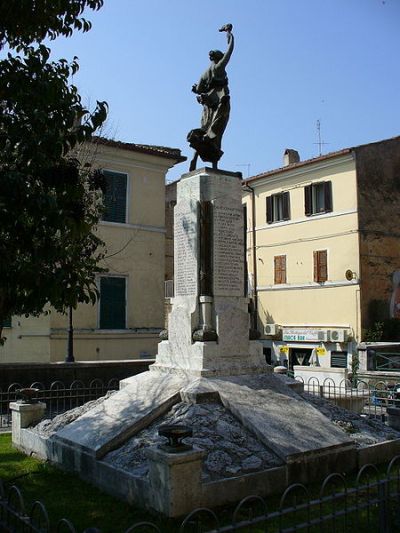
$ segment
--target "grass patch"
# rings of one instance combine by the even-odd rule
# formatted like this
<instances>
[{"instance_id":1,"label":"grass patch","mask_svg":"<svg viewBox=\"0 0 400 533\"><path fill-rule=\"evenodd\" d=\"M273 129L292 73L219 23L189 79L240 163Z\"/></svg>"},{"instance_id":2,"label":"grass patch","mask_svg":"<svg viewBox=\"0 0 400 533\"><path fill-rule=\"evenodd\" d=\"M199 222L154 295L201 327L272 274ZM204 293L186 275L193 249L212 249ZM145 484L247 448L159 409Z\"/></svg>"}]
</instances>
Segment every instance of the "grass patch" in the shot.
<instances>
[{"instance_id":1,"label":"grass patch","mask_svg":"<svg viewBox=\"0 0 400 533\"><path fill-rule=\"evenodd\" d=\"M11 446L11 434L0 434L0 477L5 483L6 490L11 485L16 484L24 496L25 506L28 513L33 502L39 500L44 504L49 515L51 526L55 529L58 522L61 518L66 518L73 523L78 532L90 527L97 527L104 533L121 533L136 522L143 521L151 521L157 524L163 532L176 532L180 523L130 505L102 492L95 487L87 483L74 474L64 472L45 462L27 456L19 452Z\"/></svg>"},{"instance_id":2,"label":"grass patch","mask_svg":"<svg viewBox=\"0 0 400 533\"><path fill-rule=\"evenodd\" d=\"M97 527L104 533L122 533L137 522L146 521L155 523L162 533L178 532L183 519L173 520L123 502L103 492L82 480L77 475L64 472L51 465L20 453L11 446L11 434L0 434L0 476L6 483L6 487L15 483L23 493L26 508L28 512L33 501L40 500L45 506L49 515L52 531L56 530L57 523L62 518L66 518L73 523L78 532L90 527ZM346 518L338 516L325 524L311 527L307 530L311 533L323 531L355 531L362 533L378 530L378 509L376 505L371 505L368 510L360 509ZM295 511L280 519L276 518L268 521L268 530L272 533L308 520L308 509L300 511ZM231 523L235 505L228 505L214 510L219 522L220 527ZM265 513L264 507L260 502L243 509L239 521ZM327 501L321 504L324 515L328 515L344 507L344 500L334 503ZM398 505L396 500L389 505L387 511L393 515L391 522L400 528ZM188 525L185 532L204 531L217 527L215 523L206 519L203 522L203 529L197 529L197 525ZM280 495L273 495L265 498L269 512L279 509ZM311 499L317 499L320 493L321 482L306 487ZM348 505L355 503L356 496L359 505L367 501L367 493L363 492L348 499ZM260 533L265 532L265 523L246 527L242 531ZM286 505L299 504L306 501L300 490L295 499L288 498ZM347 488L354 486L356 478L355 473L344 475ZM340 481L336 488L332 486L325 494L342 492L343 487ZM309 518L317 518L320 510L317 504L310 512ZM387 465L380 465L378 478L384 477Z\"/></svg>"}]
</instances>

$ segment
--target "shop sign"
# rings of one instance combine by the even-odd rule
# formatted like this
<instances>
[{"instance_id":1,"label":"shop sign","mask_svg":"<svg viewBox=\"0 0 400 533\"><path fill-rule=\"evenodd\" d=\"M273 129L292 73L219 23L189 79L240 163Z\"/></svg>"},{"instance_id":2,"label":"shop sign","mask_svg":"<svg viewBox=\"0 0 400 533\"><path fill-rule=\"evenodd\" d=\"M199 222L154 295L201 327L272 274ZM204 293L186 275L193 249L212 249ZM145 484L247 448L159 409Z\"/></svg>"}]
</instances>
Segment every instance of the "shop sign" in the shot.
<instances>
[{"instance_id":1,"label":"shop sign","mask_svg":"<svg viewBox=\"0 0 400 533\"><path fill-rule=\"evenodd\" d=\"M288 354L289 350L290 349L286 346L281 346L280 349L280 353L284 354Z\"/></svg>"},{"instance_id":2,"label":"shop sign","mask_svg":"<svg viewBox=\"0 0 400 533\"><path fill-rule=\"evenodd\" d=\"M324 334L327 333L323 330L317 329L310 329L288 328L283 328L282 337L283 341L300 341L319 342L324 339Z\"/></svg>"}]
</instances>

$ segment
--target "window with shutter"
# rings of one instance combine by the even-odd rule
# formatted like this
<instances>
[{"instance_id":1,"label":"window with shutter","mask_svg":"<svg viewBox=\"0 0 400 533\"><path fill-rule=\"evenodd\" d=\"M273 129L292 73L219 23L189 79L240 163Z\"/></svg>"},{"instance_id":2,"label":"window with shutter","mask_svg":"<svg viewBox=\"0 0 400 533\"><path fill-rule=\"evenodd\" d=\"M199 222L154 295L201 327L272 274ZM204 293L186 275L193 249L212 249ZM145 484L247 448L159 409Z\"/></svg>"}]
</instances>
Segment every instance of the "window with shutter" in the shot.
<instances>
[{"instance_id":1,"label":"window with shutter","mask_svg":"<svg viewBox=\"0 0 400 533\"><path fill-rule=\"evenodd\" d=\"M275 194L267 197L266 202L267 223L272 224L270 223L282 221L290 219L289 192L282 192L284 193Z\"/></svg>"},{"instance_id":2,"label":"window with shutter","mask_svg":"<svg viewBox=\"0 0 400 533\"><path fill-rule=\"evenodd\" d=\"M282 284L286 283L286 257L285 255L281 255L279 256L275 256L274 259L274 283L277 284Z\"/></svg>"},{"instance_id":3,"label":"window with shutter","mask_svg":"<svg viewBox=\"0 0 400 533\"><path fill-rule=\"evenodd\" d=\"M126 174L109 171L102 171L106 179L106 187L103 202L105 207L105 211L102 218L105 221L122 223L126 223L127 186L127 176Z\"/></svg>"},{"instance_id":4,"label":"window with shutter","mask_svg":"<svg viewBox=\"0 0 400 533\"><path fill-rule=\"evenodd\" d=\"M347 352L333 351L331 353L331 367L334 368L347 368L348 364L348 354Z\"/></svg>"},{"instance_id":5,"label":"window with shutter","mask_svg":"<svg viewBox=\"0 0 400 533\"><path fill-rule=\"evenodd\" d=\"M12 316L8 317L3 321L2 326L4 328L11 328L12 326L11 317Z\"/></svg>"},{"instance_id":6,"label":"window with shutter","mask_svg":"<svg viewBox=\"0 0 400 533\"><path fill-rule=\"evenodd\" d=\"M333 211L332 210L332 185L330 181L326 182L320 182L309 185L304 188L305 202L305 215L310 216L314 214L319 214Z\"/></svg>"},{"instance_id":7,"label":"window with shutter","mask_svg":"<svg viewBox=\"0 0 400 533\"><path fill-rule=\"evenodd\" d=\"M321 250L319 251L314 251L314 281L319 283L327 281L328 277L327 268L327 250Z\"/></svg>"},{"instance_id":8,"label":"window with shutter","mask_svg":"<svg viewBox=\"0 0 400 533\"><path fill-rule=\"evenodd\" d=\"M126 278L122 277L104 277L106 276L100 278L100 302L99 306L100 314L100 318L99 323L100 329L126 329Z\"/></svg>"}]
</instances>

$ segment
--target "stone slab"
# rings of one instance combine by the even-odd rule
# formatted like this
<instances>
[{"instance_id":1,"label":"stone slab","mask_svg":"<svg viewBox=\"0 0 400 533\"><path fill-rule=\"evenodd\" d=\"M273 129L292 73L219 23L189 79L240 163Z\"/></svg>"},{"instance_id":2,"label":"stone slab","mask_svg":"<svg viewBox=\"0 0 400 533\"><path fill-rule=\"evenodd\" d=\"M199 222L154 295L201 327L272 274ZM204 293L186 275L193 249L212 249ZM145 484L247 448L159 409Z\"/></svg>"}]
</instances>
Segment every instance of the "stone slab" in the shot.
<instances>
[{"instance_id":1,"label":"stone slab","mask_svg":"<svg viewBox=\"0 0 400 533\"><path fill-rule=\"evenodd\" d=\"M184 376L172 375L163 375L152 372L146 372L132 378L129 385L125 384L124 388L56 433L55 439L70 443L97 457L101 457L106 453L146 426L180 400L180 389L188 382Z\"/></svg>"},{"instance_id":2,"label":"stone slab","mask_svg":"<svg viewBox=\"0 0 400 533\"><path fill-rule=\"evenodd\" d=\"M400 439L396 439L388 441L380 442L370 446L358 449L358 469L367 464L379 464L390 461L396 456L400 455Z\"/></svg>"},{"instance_id":3,"label":"stone slab","mask_svg":"<svg viewBox=\"0 0 400 533\"><path fill-rule=\"evenodd\" d=\"M342 431L334 426L329 420L316 409L279 381L278 376L268 375L262 376L244 376L228 379L209 379L219 394L223 405L227 408L268 447L286 462L294 461L319 452L323 449L348 448L354 448L354 443L346 438Z\"/></svg>"}]
</instances>

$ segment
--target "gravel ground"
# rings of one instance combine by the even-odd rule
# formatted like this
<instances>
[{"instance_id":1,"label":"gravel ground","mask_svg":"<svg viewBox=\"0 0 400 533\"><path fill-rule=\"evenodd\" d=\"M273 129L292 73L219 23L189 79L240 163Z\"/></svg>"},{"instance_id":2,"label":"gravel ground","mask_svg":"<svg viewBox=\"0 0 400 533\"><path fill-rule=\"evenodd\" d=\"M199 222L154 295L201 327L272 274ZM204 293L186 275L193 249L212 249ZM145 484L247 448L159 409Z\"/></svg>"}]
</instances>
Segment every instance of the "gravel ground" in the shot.
<instances>
[{"instance_id":1,"label":"gravel ground","mask_svg":"<svg viewBox=\"0 0 400 533\"><path fill-rule=\"evenodd\" d=\"M104 396L96 400L90 401L80 406L58 415L52 419L44 419L31 429L43 436L49 437L75 420L97 405L101 404L106 399L113 395L117 391L110 391Z\"/></svg>"},{"instance_id":2,"label":"gravel ground","mask_svg":"<svg viewBox=\"0 0 400 533\"><path fill-rule=\"evenodd\" d=\"M132 438L121 447L107 454L103 460L140 476L146 476L148 472L148 464L145 454L146 448L166 441L158 435L159 426L163 424L182 424L190 426L193 430L193 437L185 439L186 443L191 444L205 451L206 455L203 464L203 481L237 476L282 465L282 460L265 446L226 409L220 403L190 404L181 402L175 405L168 413ZM386 426L381 420L364 417L335 405L327 400L302 392L301 397L310 403L336 425L360 448L388 440L400 438L400 433ZM32 429L44 436L49 437L59 430L111 396L114 391L99 399L92 401L58 416L51 420L44 420ZM285 380L275 380L270 377L271 387L279 392L286 392L290 395L297 395L294 391L287 389ZM254 377L247 385L256 389L266 387L265 378Z\"/></svg>"},{"instance_id":3,"label":"gravel ground","mask_svg":"<svg viewBox=\"0 0 400 533\"><path fill-rule=\"evenodd\" d=\"M193 438L185 438L185 443L192 444L206 452L206 456L203 462L203 481L236 476L281 465L282 461L261 443L229 413L229 411L219 404L192 404L180 403L175 405L167 415L161 421L157 421L128 441L122 447L107 454L104 460L116 466L127 470L137 475L145 476L148 472L148 465L145 453L147 447L160 443L164 443L165 439L157 435L160 424L180 424L189 425L193 430Z\"/></svg>"},{"instance_id":4,"label":"gravel ground","mask_svg":"<svg viewBox=\"0 0 400 533\"><path fill-rule=\"evenodd\" d=\"M348 435L356 443L358 447L364 447L381 442L400 438L400 433L386 425L380 419L368 418L352 412L338 406L329 401L317 396L312 395L304 392L301 396L310 403Z\"/></svg>"}]
</instances>

